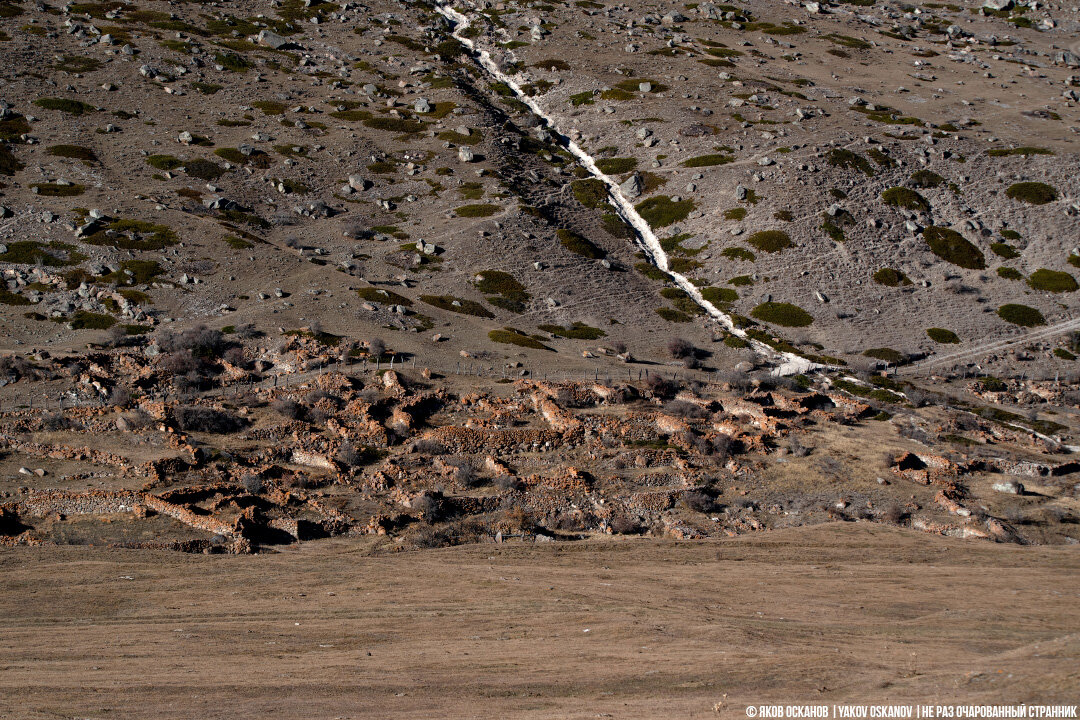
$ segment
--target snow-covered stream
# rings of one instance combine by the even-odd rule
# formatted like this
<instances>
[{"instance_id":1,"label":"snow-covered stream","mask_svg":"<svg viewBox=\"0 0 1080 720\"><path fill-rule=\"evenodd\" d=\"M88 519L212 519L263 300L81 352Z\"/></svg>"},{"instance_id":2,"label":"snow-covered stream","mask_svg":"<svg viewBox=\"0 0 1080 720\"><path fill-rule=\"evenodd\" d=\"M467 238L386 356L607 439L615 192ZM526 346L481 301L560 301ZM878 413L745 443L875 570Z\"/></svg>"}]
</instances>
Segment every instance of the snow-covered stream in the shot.
<instances>
[{"instance_id":1,"label":"snow-covered stream","mask_svg":"<svg viewBox=\"0 0 1080 720\"><path fill-rule=\"evenodd\" d=\"M470 50L481 66L493 78L507 85L522 102L555 133L565 140L564 145L593 177L602 181L608 189L610 201L619 215L636 230L641 248L657 268L663 271L700 306L713 318L733 334L748 341L755 350L769 358L780 362L775 374L788 375L807 371L819 366L797 355L779 352L759 341L749 338L744 330L737 328L729 317L704 298L698 288L684 276L670 269L668 258L652 228L640 215L634 206L622 193L618 183L601 171L593 158L564 133L560 129L552 117L548 116L536 101L525 93L515 79L501 72L488 51L478 48L473 41L461 35L471 24L470 18L449 6L438 4L435 9L454 25L453 36Z\"/></svg>"}]
</instances>

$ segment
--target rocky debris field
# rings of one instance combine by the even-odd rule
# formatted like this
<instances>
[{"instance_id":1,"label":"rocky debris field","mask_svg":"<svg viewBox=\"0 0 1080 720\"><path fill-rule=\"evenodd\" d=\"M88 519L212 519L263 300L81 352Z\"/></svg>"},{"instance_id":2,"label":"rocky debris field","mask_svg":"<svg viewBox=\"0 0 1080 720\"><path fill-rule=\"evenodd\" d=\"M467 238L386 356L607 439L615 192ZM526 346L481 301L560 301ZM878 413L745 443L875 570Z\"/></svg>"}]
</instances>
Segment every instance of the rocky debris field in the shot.
<instances>
[{"instance_id":1,"label":"rocky debris field","mask_svg":"<svg viewBox=\"0 0 1080 720\"><path fill-rule=\"evenodd\" d=\"M1078 394L1053 383L969 382L944 395L887 375L774 378L733 373L705 382L653 373L644 381L547 382L526 378L442 375L426 367L389 369L368 350L336 357L312 336L292 335L277 349L265 349L206 329L160 340L151 353L116 349L8 368L20 376L4 390L28 384L81 390L0 407L1 541L6 545L87 544L209 552L249 552L334 536L378 536L394 549L471 543L576 541L608 535L648 535L700 539L827 522L883 523L947 536L1026 544L1077 543L1079 466L1069 451L1076 432L1042 405L1080 410ZM1019 413L1000 409L1018 405L1033 409Z\"/></svg>"}]
</instances>

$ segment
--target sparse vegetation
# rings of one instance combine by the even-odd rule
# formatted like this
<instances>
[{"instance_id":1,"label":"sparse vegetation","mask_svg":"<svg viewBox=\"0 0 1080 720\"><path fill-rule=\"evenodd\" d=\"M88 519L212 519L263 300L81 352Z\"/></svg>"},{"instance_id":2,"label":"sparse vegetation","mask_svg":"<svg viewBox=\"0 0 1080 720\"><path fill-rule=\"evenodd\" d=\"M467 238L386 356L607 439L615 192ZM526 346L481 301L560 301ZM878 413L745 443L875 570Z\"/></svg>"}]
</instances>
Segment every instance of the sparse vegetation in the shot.
<instances>
[{"instance_id":1,"label":"sparse vegetation","mask_svg":"<svg viewBox=\"0 0 1080 720\"><path fill-rule=\"evenodd\" d=\"M480 303L448 295L421 295L420 299L424 302L440 309L456 313L486 318L495 318L494 314Z\"/></svg>"},{"instance_id":2,"label":"sparse vegetation","mask_svg":"<svg viewBox=\"0 0 1080 720\"><path fill-rule=\"evenodd\" d=\"M768 230L754 233L747 239L747 243L763 252L776 253L793 246L790 236L786 232L775 230Z\"/></svg>"},{"instance_id":3,"label":"sparse vegetation","mask_svg":"<svg viewBox=\"0 0 1080 720\"><path fill-rule=\"evenodd\" d=\"M653 227L665 227L685 219L695 207L694 201L689 199L675 201L670 196L658 196L648 199L636 205L636 209L643 219Z\"/></svg>"},{"instance_id":4,"label":"sparse vegetation","mask_svg":"<svg viewBox=\"0 0 1080 720\"><path fill-rule=\"evenodd\" d=\"M537 326L541 330L563 338L587 340L595 340L606 336L606 333L598 328L592 327L582 322L578 321L567 327L547 324Z\"/></svg>"},{"instance_id":5,"label":"sparse vegetation","mask_svg":"<svg viewBox=\"0 0 1080 720\"><path fill-rule=\"evenodd\" d=\"M1073 292L1079 288L1076 281L1072 275L1066 272L1046 269L1038 269L1028 277L1028 284L1034 289L1054 293Z\"/></svg>"},{"instance_id":6,"label":"sparse vegetation","mask_svg":"<svg viewBox=\"0 0 1080 720\"><path fill-rule=\"evenodd\" d=\"M561 228L557 230L557 236L564 247L571 252L590 259L601 259L605 257L607 253L586 238L567 229Z\"/></svg>"},{"instance_id":7,"label":"sparse vegetation","mask_svg":"<svg viewBox=\"0 0 1080 720\"><path fill-rule=\"evenodd\" d=\"M1001 318L1007 322L1024 327L1033 327L1045 325L1045 319L1040 311L1025 305L1019 304L1005 304L998 309L997 313Z\"/></svg>"},{"instance_id":8,"label":"sparse vegetation","mask_svg":"<svg viewBox=\"0 0 1080 720\"><path fill-rule=\"evenodd\" d=\"M827 162L830 166L859 171L869 176L874 175L874 169L867 159L849 150L841 148L834 148L829 153L827 157Z\"/></svg>"},{"instance_id":9,"label":"sparse vegetation","mask_svg":"<svg viewBox=\"0 0 1080 720\"><path fill-rule=\"evenodd\" d=\"M1052 186L1039 182L1022 182L1011 185L1006 191L1006 195L1010 198L1034 205L1041 205L1049 203L1057 199L1058 195L1056 190Z\"/></svg>"},{"instance_id":10,"label":"sparse vegetation","mask_svg":"<svg viewBox=\"0 0 1080 720\"><path fill-rule=\"evenodd\" d=\"M881 268L874 273L872 277L875 283L889 287L907 286L912 285L912 281L901 271L891 268Z\"/></svg>"},{"instance_id":11,"label":"sparse vegetation","mask_svg":"<svg viewBox=\"0 0 1080 720\"><path fill-rule=\"evenodd\" d=\"M813 324L813 317L799 306L788 303L770 301L760 304L751 311L751 316L759 320L773 324L788 327L804 327Z\"/></svg>"},{"instance_id":12,"label":"sparse vegetation","mask_svg":"<svg viewBox=\"0 0 1080 720\"><path fill-rule=\"evenodd\" d=\"M512 328L496 330L488 332L488 338L495 342L505 344L510 344L531 349L546 350L553 350L537 339Z\"/></svg>"},{"instance_id":13,"label":"sparse vegetation","mask_svg":"<svg viewBox=\"0 0 1080 720\"><path fill-rule=\"evenodd\" d=\"M956 333L947 329L941 328L930 328L926 331L930 339L941 344L958 344L960 340Z\"/></svg>"},{"instance_id":14,"label":"sparse vegetation","mask_svg":"<svg viewBox=\"0 0 1080 720\"><path fill-rule=\"evenodd\" d=\"M490 204L471 204L458 207L453 211L458 217L471 218L489 217L502 210L498 205Z\"/></svg>"},{"instance_id":15,"label":"sparse vegetation","mask_svg":"<svg viewBox=\"0 0 1080 720\"><path fill-rule=\"evenodd\" d=\"M963 268L972 269L985 269L985 257L981 251L957 232L948 228L936 226L930 226L924 230L923 237L933 253L942 259Z\"/></svg>"},{"instance_id":16,"label":"sparse vegetation","mask_svg":"<svg viewBox=\"0 0 1080 720\"><path fill-rule=\"evenodd\" d=\"M910 189L903 187L893 187L884 191L881 196L885 204L906 209L927 212L930 208L929 203L918 193Z\"/></svg>"}]
</instances>

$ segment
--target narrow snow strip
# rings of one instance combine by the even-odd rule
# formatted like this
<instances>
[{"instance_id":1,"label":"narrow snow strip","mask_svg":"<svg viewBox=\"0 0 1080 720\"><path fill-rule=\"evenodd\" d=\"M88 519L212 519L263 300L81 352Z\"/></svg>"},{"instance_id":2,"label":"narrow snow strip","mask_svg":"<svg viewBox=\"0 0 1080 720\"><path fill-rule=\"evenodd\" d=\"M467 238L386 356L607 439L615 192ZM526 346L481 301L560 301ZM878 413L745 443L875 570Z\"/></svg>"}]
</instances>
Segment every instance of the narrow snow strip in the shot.
<instances>
[{"instance_id":1,"label":"narrow snow strip","mask_svg":"<svg viewBox=\"0 0 1080 720\"><path fill-rule=\"evenodd\" d=\"M525 93L514 79L500 71L488 51L478 48L472 40L460 34L472 24L468 17L448 5L436 5L436 10L454 25L453 36L473 53L483 68L494 78L510 87L517 97L522 102L553 131L565 139L565 146L594 177L602 181L609 190L609 200L622 218L634 228L640 240L639 244L655 266L666 274L715 320L719 322L731 333L749 342L756 351L769 358L780 360L780 365L774 372L778 375L788 375L806 372L821 366L792 353L778 352L766 344L748 337L745 331L735 326L731 318L705 299L697 287L684 276L670 269L668 258L652 228L640 215L634 206L622 193L618 184L598 168L594 159L558 128L553 118L548 116L534 99Z\"/></svg>"}]
</instances>

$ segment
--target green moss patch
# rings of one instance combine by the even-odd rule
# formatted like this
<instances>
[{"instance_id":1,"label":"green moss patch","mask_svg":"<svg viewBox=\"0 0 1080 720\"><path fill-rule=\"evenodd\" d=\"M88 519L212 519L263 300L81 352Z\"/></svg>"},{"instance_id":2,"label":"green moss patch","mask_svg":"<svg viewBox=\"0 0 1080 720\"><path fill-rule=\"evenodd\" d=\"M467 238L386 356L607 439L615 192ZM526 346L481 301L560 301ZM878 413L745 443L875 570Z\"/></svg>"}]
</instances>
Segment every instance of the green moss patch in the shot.
<instances>
[{"instance_id":1,"label":"green moss patch","mask_svg":"<svg viewBox=\"0 0 1080 720\"><path fill-rule=\"evenodd\" d=\"M409 307L413 306L413 301L406 297L395 292L381 288L369 287L364 287L357 291L358 296L364 300L370 302L383 304L398 305Z\"/></svg>"},{"instance_id":2,"label":"green moss patch","mask_svg":"<svg viewBox=\"0 0 1080 720\"><path fill-rule=\"evenodd\" d=\"M992 148L987 151L987 155L993 157L1018 156L1041 155L1054 155L1053 151L1045 148L1028 146L1008 148Z\"/></svg>"},{"instance_id":3,"label":"green moss patch","mask_svg":"<svg viewBox=\"0 0 1080 720\"><path fill-rule=\"evenodd\" d=\"M991 244L991 250L998 256L1006 260L1015 258L1020 256L1019 252L1009 244L1002 242L996 242Z\"/></svg>"},{"instance_id":4,"label":"green moss patch","mask_svg":"<svg viewBox=\"0 0 1080 720\"><path fill-rule=\"evenodd\" d=\"M956 231L938 226L930 226L924 230L923 237L933 253L942 259L963 268L972 269L985 269L985 257L981 251Z\"/></svg>"},{"instance_id":5,"label":"green moss patch","mask_svg":"<svg viewBox=\"0 0 1080 720\"><path fill-rule=\"evenodd\" d=\"M602 158L597 161L597 166L600 171L608 175L615 174L622 174L632 172L637 166L637 160L633 158Z\"/></svg>"},{"instance_id":6,"label":"green moss patch","mask_svg":"<svg viewBox=\"0 0 1080 720\"><path fill-rule=\"evenodd\" d=\"M722 305L736 301L739 297L737 292L730 288L721 288L710 286L701 289L701 294L705 300L715 305Z\"/></svg>"},{"instance_id":7,"label":"green moss patch","mask_svg":"<svg viewBox=\"0 0 1080 720\"><path fill-rule=\"evenodd\" d=\"M950 330L942 328L929 328L926 332L929 337L935 342L942 344L958 344L960 340L956 333Z\"/></svg>"},{"instance_id":8,"label":"green moss patch","mask_svg":"<svg viewBox=\"0 0 1080 720\"><path fill-rule=\"evenodd\" d=\"M1076 281L1072 275L1066 272L1046 269L1038 269L1028 277L1028 284L1034 289L1054 293L1073 292L1079 288Z\"/></svg>"},{"instance_id":9,"label":"green moss patch","mask_svg":"<svg viewBox=\"0 0 1080 720\"><path fill-rule=\"evenodd\" d=\"M58 267L75 265L85 260L86 256L78 252L75 246L58 241L43 243L32 241L17 241L7 243L7 251L0 255L0 261L25 264L41 264L52 267Z\"/></svg>"},{"instance_id":10,"label":"green moss patch","mask_svg":"<svg viewBox=\"0 0 1080 720\"><path fill-rule=\"evenodd\" d=\"M500 206L492 204L472 204L459 207L454 210L456 216L468 218L479 218L492 216L501 210Z\"/></svg>"},{"instance_id":11,"label":"green moss patch","mask_svg":"<svg viewBox=\"0 0 1080 720\"><path fill-rule=\"evenodd\" d=\"M598 328L592 327L582 322L578 321L567 327L547 324L538 326L539 329L562 338L588 340L595 340L606 336L606 333Z\"/></svg>"},{"instance_id":12,"label":"green moss patch","mask_svg":"<svg viewBox=\"0 0 1080 720\"><path fill-rule=\"evenodd\" d=\"M1058 195L1056 190L1051 186L1044 183L1036 182L1022 182L1011 185L1006 191L1006 195L1010 198L1030 204L1037 205L1041 205L1049 203L1057 199Z\"/></svg>"},{"instance_id":13,"label":"green moss patch","mask_svg":"<svg viewBox=\"0 0 1080 720\"><path fill-rule=\"evenodd\" d=\"M553 349L532 337L512 328L508 329L497 330L489 331L488 338L495 342L505 344L510 344L531 349L554 351Z\"/></svg>"},{"instance_id":14,"label":"green moss patch","mask_svg":"<svg viewBox=\"0 0 1080 720\"><path fill-rule=\"evenodd\" d=\"M912 285L912 281L901 271L891 268L881 268L872 275L874 282L881 285L889 287L908 286Z\"/></svg>"},{"instance_id":15,"label":"green moss patch","mask_svg":"<svg viewBox=\"0 0 1080 720\"><path fill-rule=\"evenodd\" d=\"M575 181L570 185L575 198L581 205L591 208L599 208L608 204L609 195L607 187L601 180L594 178L588 178Z\"/></svg>"},{"instance_id":16,"label":"green moss patch","mask_svg":"<svg viewBox=\"0 0 1080 720\"><path fill-rule=\"evenodd\" d=\"M1032 327L1041 326L1046 324L1045 318L1039 310L1020 304L1005 304L997 309L997 314L1004 320L1010 323L1024 327Z\"/></svg>"},{"instance_id":17,"label":"green moss patch","mask_svg":"<svg viewBox=\"0 0 1080 720\"><path fill-rule=\"evenodd\" d=\"M803 327L811 325L814 317L798 306L793 304L780 302L765 302L754 308L751 312L751 316L759 320L773 324L788 327Z\"/></svg>"},{"instance_id":18,"label":"green moss patch","mask_svg":"<svg viewBox=\"0 0 1080 720\"><path fill-rule=\"evenodd\" d=\"M574 253L590 259L601 259L606 256L606 252L584 237L567 229L561 228L557 230L557 235L560 242L567 250Z\"/></svg>"},{"instance_id":19,"label":"green moss patch","mask_svg":"<svg viewBox=\"0 0 1080 720\"><path fill-rule=\"evenodd\" d=\"M756 262L756 255L751 251L747 249L739 247L730 247L725 249L720 253L724 257L735 260L742 260L752 262Z\"/></svg>"},{"instance_id":20,"label":"green moss patch","mask_svg":"<svg viewBox=\"0 0 1080 720\"><path fill-rule=\"evenodd\" d=\"M69 145L63 144L49 147L47 153L51 156L79 160L88 165L94 164L100 161L92 149L76 145Z\"/></svg>"},{"instance_id":21,"label":"green moss patch","mask_svg":"<svg viewBox=\"0 0 1080 720\"><path fill-rule=\"evenodd\" d=\"M644 220L654 227L664 227L675 223L684 220L696 206L693 200L688 199L676 201L668 196L658 196L646 200L636 205L636 210Z\"/></svg>"},{"instance_id":22,"label":"green moss patch","mask_svg":"<svg viewBox=\"0 0 1080 720\"><path fill-rule=\"evenodd\" d=\"M102 229L83 239L85 243L103 246L108 246L131 250L156 250L171 246L179 242L175 232L167 226L138 220L118 219L108 224Z\"/></svg>"},{"instance_id":23,"label":"green moss patch","mask_svg":"<svg viewBox=\"0 0 1080 720\"><path fill-rule=\"evenodd\" d=\"M193 177L207 181L211 181L215 180L223 175L227 172L223 167L211 161L202 159L197 159L186 162L183 166L185 173Z\"/></svg>"},{"instance_id":24,"label":"green moss patch","mask_svg":"<svg viewBox=\"0 0 1080 720\"><path fill-rule=\"evenodd\" d=\"M828 153L827 162L830 166L860 171L869 176L874 175L874 169L867 159L849 150L840 148L835 148Z\"/></svg>"},{"instance_id":25,"label":"green moss patch","mask_svg":"<svg viewBox=\"0 0 1080 720\"><path fill-rule=\"evenodd\" d=\"M783 231L773 230L756 232L747 239L747 243L761 251L771 253L775 253L791 247L793 244L789 235Z\"/></svg>"},{"instance_id":26,"label":"green moss patch","mask_svg":"<svg viewBox=\"0 0 1080 720\"><path fill-rule=\"evenodd\" d=\"M97 111L96 107L80 101L63 98L48 97L35 100L34 104L44 109L59 111L78 116Z\"/></svg>"},{"instance_id":27,"label":"green moss patch","mask_svg":"<svg viewBox=\"0 0 1080 720\"><path fill-rule=\"evenodd\" d=\"M930 189L939 187L946 184L946 179L940 175L930 170L922 169L913 173L908 181L913 187L923 189Z\"/></svg>"},{"instance_id":28,"label":"green moss patch","mask_svg":"<svg viewBox=\"0 0 1080 720\"><path fill-rule=\"evenodd\" d=\"M684 167L691 168L709 167L712 166L722 165L734 162L735 158L733 156L721 154L708 154L687 159L680 164Z\"/></svg>"},{"instance_id":29,"label":"green moss patch","mask_svg":"<svg viewBox=\"0 0 1080 720\"><path fill-rule=\"evenodd\" d=\"M49 197L71 197L78 196L84 193L86 189L85 185L76 184L40 183L31 185L38 195Z\"/></svg>"},{"instance_id":30,"label":"green moss patch","mask_svg":"<svg viewBox=\"0 0 1080 720\"><path fill-rule=\"evenodd\" d=\"M437 308L451 312L485 318L495 318L494 314L480 303L475 301L455 297L448 295L423 295L419 298L424 302Z\"/></svg>"},{"instance_id":31,"label":"green moss patch","mask_svg":"<svg viewBox=\"0 0 1080 720\"><path fill-rule=\"evenodd\" d=\"M885 204L911 210L928 211L930 207L929 203L918 193L906 187L893 187L884 191L881 196Z\"/></svg>"}]
</instances>

